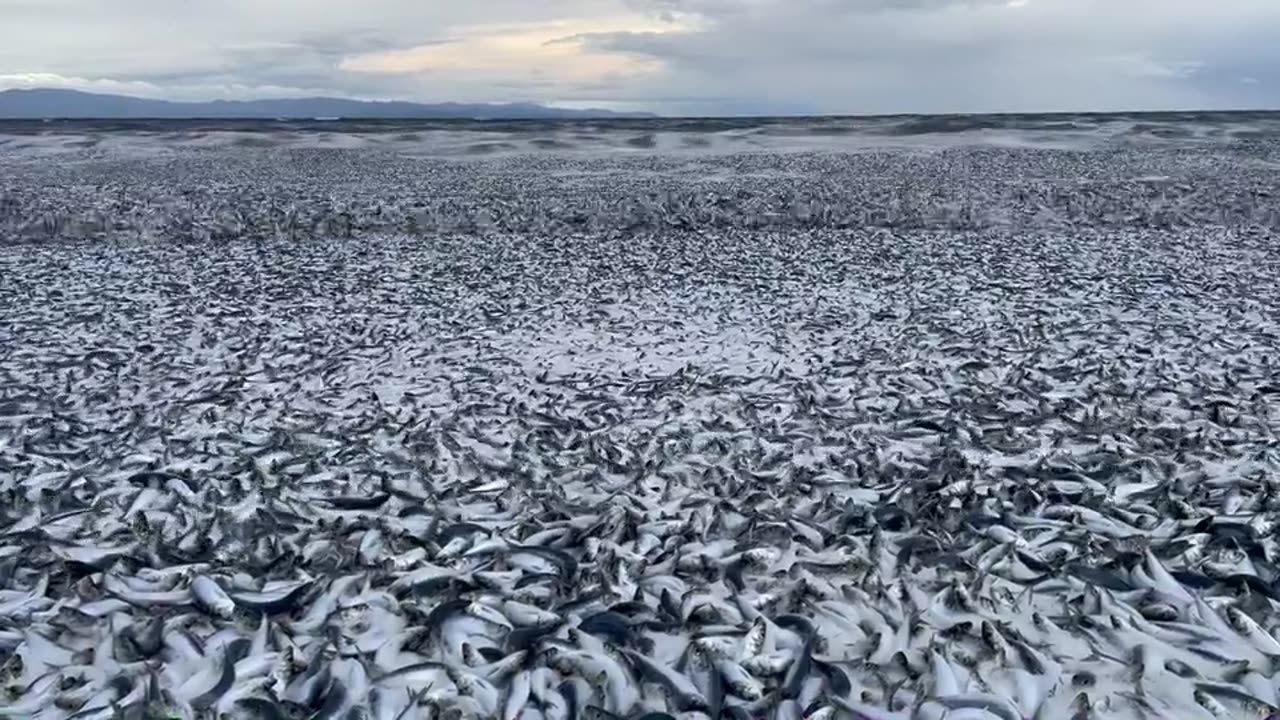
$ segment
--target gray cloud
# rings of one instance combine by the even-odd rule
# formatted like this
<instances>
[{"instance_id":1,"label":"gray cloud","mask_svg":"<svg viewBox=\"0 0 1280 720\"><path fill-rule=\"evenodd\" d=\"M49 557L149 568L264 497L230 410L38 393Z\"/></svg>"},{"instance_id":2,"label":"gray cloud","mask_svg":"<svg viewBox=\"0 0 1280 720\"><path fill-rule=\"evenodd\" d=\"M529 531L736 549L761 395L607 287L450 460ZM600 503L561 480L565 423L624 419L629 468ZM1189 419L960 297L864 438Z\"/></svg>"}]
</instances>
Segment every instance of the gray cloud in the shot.
<instances>
[{"instance_id":1,"label":"gray cloud","mask_svg":"<svg viewBox=\"0 0 1280 720\"><path fill-rule=\"evenodd\" d=\"M1022 4L935 0L852 2L805 0L725 6L713 0L665 0L666 12L694 12L710 18L705 30L686 34L612 33L580 38L597 49L646 54L669 62L669 80L684 90L694 86L742 88L738 96L767 96L775 101L810 102L829 112L1034 110L1277 105L1280 89L1270 78L1280 56L1265 37L1280 32L1280 5L1255 2L1068 0L1028 0ZM1257 82L1244 84L1233 77L1253 77Z\"/></svg>"},{"instance_id":2,"label":"gray cloud","mask_svg":"<svg viewBox=\"0 0 1280 720\"><path fill-rule=\"evenodd\" d=\"M0 0L0 85L58 84L172 97L247 96L320 93L433 100L522 100L650 108L670 114L916 112L1279 106L1280 102L1280 4L1270 0L688 0L479 0L467 4L414 0L221 0L216 3L176 3L166 0Z\"/></svg>"}]
</instances>

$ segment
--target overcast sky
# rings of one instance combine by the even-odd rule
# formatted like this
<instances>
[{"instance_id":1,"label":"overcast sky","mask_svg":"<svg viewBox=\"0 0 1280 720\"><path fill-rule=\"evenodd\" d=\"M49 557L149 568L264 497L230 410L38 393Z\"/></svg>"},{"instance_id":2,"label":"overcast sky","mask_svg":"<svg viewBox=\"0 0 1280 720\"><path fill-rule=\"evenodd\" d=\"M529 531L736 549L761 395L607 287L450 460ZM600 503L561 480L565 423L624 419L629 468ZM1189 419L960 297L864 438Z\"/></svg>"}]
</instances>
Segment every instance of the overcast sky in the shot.
<instances>
[{"instance_id":1,"label":"overcast sky","mask_svg":"<svg viewBox=\"0 0 1280 720\"><path fill-rule=\"evenodd\" d=\"M239 98L319 94L428 101L525 101L687 114L950 112L1280 107L1280 0L309 0L0 0L0 87L59 86L176 99Z\"/></svg>"}]
</instances>

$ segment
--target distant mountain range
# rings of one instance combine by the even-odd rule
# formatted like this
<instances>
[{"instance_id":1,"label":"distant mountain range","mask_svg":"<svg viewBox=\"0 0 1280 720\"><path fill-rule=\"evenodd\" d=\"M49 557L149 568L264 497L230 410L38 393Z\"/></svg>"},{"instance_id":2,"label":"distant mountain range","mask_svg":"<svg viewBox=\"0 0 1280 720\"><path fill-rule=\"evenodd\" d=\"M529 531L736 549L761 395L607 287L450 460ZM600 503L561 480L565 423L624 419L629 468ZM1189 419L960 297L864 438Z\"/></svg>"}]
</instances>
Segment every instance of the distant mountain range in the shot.
<instances>
[{"instance_id":1,"label":"distant mountain range","mask_svg":"<svg viewBox=\"0 0 1280 720\"><path fill-rule=\"evenodd\" d=\"M476 104L447 103L429 104L399 101L368 101L323 97L237 101L179 102L58 89L13 89L0 92L0 119L189 119L269 119L282 118L297 119L332 118L355 119L534 119L632 118L656 116L645 113L622 113L599 109L574 110L528 103Z\"/></svg>"}]
</instances>

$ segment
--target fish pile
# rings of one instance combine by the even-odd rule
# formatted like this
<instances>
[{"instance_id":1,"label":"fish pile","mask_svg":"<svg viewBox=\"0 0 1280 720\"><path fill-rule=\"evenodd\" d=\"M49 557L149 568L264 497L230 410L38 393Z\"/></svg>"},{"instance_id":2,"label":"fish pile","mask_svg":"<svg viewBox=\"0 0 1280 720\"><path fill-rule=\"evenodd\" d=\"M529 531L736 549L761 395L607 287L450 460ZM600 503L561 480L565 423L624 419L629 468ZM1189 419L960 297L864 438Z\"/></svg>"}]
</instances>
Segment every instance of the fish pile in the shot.
<instances>
[{"instance_id":1,"label":"fish pile","mask_svg":"<svg viewBox=\"0 0 1280 720\"><path fill-rule=\"evenodd\" d=\"M1079 150L1034 150L993 147L908 152L873 148L849 154L804 152L692 153L577 154L559 151L462 160L414 156L385 149L281 149L232 147L201 150L167 145L162 138L139 139L135 154L87 150L50 160L13 145L0 145L7 180L0 188L0 242L149 239L219 242L245 238L306 240L317 236L341 238L402 234L431 238L443 234L624 234L886 228L893 230L977 231L1066 231L1080 227L1118 230L1213 227L1280 230L1279 136L1267 142Z\"/></svg>"},{"instance_id":2,"label":"fish pile","mask_svg":"<svg viewBox=\"0 0 1280 720\"><path fill-rule=\"evenodd\" d=\"M867 228L556 234L480 233L201 242L96 240L9 244L0 251L0 718L358 718L936 720L1266 718L1280 707L1280 514L1279 273L1274 233L1201 224L1192 228L965 233Z\"/></svg>"}]
</instances>

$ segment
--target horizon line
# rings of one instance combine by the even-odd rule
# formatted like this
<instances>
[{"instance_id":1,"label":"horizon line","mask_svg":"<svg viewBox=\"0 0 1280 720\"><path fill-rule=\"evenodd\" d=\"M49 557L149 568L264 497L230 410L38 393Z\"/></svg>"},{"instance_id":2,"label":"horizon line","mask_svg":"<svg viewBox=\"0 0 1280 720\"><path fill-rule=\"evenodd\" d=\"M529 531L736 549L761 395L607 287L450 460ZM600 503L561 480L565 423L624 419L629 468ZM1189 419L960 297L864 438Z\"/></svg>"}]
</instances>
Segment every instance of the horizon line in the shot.
<instances>
[{"instance_id":1,"label":"horizon line","mask_svg":"<svg viewBox=\"0 0 1280 720\"><path fill-rule=\"evenodd\" d=\"M175 105L222 104L320 100L330 100L371 105L403 104L423 106L487 106L496 109L518 106L576 114L581 117L501 117L419 116L290 116L267 117L262 115L179 115L147 116L143 115L69 116L0 115L0 121L95 121L118 120L155 121L237 120L276 121L297 120L322 121L347 120L410 121L434 120L470 122L523 122L587 120L706 120L729 119L740 120L807 119L872 119L918 117L1096 116L1152 115L1167 114L1255 114L1280 112L1280 107L1194 108L1162 108L1103 110L1026 110L895 112L804 113L665 114L652 110L630 109L611 109L607 107L571 107L533 100L487 101L372 99L335 95L284 96L255 98L217 98L206 100L182 100L57 87L11 87L0 89L0 94L8 92L58 92L165 103ZM602 113L598 118L587 117L595 112Z\"/></svg>"},{"instance_id":2,"label":"horizon line","mask_svg":"<svg viewBox=\"0 0 1280 720\"><path fill-rule=\"evenodd\" d=\"M587 116L594 110L567 108L551 105L536 105L544 109L569 111L581 115L577 117L488 116L484 117L439 116L287 116L269 117L261 115L183 116L156 116L134 115L97 116L7 116L0 114L0 122L7 122L184 121L242 121L275 122L303 121L318 122L355 121L393 122L412 121L473 122L564 122L587 121L720 120L872 119L923 118L953 117L960 118L1033 116L1072 116L1207 115L1280 114L1280 108L1084 110L923 112L784 114L667 115L651 111L612 111L602 108L598 110L609 114L596 117ZM438 103L415 103L426 105Z\"/></svg>"}]
</instances>

